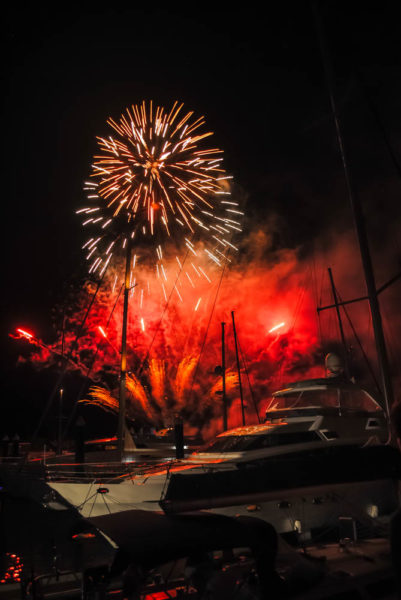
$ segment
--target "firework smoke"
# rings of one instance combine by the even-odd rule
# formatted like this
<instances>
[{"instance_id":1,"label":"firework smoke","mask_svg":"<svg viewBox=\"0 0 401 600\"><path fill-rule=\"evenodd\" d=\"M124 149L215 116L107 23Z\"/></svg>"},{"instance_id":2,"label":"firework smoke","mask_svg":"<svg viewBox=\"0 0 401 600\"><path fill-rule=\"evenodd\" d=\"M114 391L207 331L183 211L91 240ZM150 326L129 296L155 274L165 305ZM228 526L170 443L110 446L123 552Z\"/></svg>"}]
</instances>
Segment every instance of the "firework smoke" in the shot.
<instances>
[{"instance_id":1,"label":"firework smoke","mask_svg":"<svg viewBox=\"0 0 401 600\"><path fill-rule=\"evenodd\" d=\"M190 286L186 288L187 300L184 305L174 293L161 321L163 306L157 295L150 294L148 303L141 311L138 298L134 295L130 298L129 347L128 363L133 382L129 384L128 411L130 417L160 425L170 423L176 412L181 412L187 425L200 429L206 438L222 428L221 377L214 375L214 367L221 364L220 344L221 322L226 321L227 347L227 392L230 405L229 427L239 425L241 416L230 312L235 309L240 346L247 365L254 398L262 415L273 391L294 380L323 375L324 353L339 349L335 311L324 311L319 318L315 307L332 303L326 267L332 267L337 289L343 299L364 296L365 290L357 249L352 234L345 235L322 248L317 247L313 257L300 258L299 250L275 250L272 244L272 235L258 228L244 241L239 261L226 269L221 283L202 356L198 362L219 282L218 278L206 289L201 303L195 312L198 291ZM112 393L102 390L85 398L114 411L112 397L117 397L122 300L120 296L113 312L119 289L113 288L114 276L112 272L102 285L88 319L77 350L71 358L84 375L91 368L91 376L99 388L106 377ZM394 370L400 353L396 352L401 323L397 310L397 284L383 293L381 300L384 323ZM375 352L367 302L349 306L347 311L375 368ZM76 297L65 324L65 348L70 348L95 286L88 283ZM353 357L353 372L359 380L374 386L347 320L343 314L345 332ZM57 363L61 345L61 330L58 343L43 349L37 348L35 358L38 367ZM251 395L243 372L247 422L257 422ZM145 331L141 329L140 314L144 316L147 324ZM384 281L392 274L382 269ZM106 333L109 341L98 331L100 325Z\"/></svg>"}]
</instances>

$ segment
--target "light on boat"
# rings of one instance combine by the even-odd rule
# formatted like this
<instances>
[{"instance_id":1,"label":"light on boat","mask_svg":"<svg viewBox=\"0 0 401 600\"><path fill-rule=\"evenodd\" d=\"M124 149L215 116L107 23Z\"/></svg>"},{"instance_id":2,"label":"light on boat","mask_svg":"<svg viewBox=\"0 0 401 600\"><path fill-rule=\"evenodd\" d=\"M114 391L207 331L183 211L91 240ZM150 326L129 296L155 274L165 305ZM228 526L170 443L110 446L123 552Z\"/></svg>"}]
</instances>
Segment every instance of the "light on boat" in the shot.
<instances>
[{"instance_id":1,"label":"light on boat","mask_svg":"<svg viewBox=\"0 0 401 600\"><path fill-rule=\"evenodd\" d=\"M368 515L372 518L377 518L379 515L379 509L377 505L371 504L373 505L368 505L366 511Z\"/></svg>"}]
</instances>

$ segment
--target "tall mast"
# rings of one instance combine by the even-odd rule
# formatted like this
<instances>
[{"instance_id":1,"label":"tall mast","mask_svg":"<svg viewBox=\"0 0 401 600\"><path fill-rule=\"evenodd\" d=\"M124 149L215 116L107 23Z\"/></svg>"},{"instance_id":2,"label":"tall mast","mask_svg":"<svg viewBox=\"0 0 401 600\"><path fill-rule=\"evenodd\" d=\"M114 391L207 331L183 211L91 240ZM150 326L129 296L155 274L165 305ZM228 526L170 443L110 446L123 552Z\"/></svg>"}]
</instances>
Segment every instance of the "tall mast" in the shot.
<instances>
[{"instance_id":1,"label":"tall mast","mask_svg":"<svg viewBox=\"0 0 401 600\"><path fill-rule=\"evenodd\" d=\"M118 430L117 434L118 446L118 452L121 460L123 457L125 438L125 424L126 402L126 380L127 358L127 335L128 313L128 303L130 288L131 245L131 239L127 235L126 250L125 279L124 288L123 320L122 327L121 355L120 374L119 406L118 421Z\"/></svg>"},{"instance_id":2,"label":"tall mast","mask_svg":"<svg viewBox=\"0 0 401 600\"><path fill-rule=\"evenodd\" d=\"M326 81L330 97L330 102L334 120L350 203L353 214L354 222L358 240L363 268L365 278L374 334L384 401L384 407L388 415L393 401L393 392L389 364L383 330L379 304L369 245L365 225L363 210L352 179L345 147L340 117L335 98L335 88L333 72L329 57L328 49L316 3L313 3L314 12L320 48Z\"/></svg>"},{"instance_id":3,"label":"tall mast","mask_svg":"<svg viewBox=\"0 0 401 600\"><path fill-rule=\"evenodd\" d=\"M242 424L245 425L245 415L243 395L241 376L239 356L238 349L237 337L235 323L234 315L234 311L231 312L232 318L233 328L235 344L237 367L239 386L241 405L242 420Z\"/></svg>"},{"instance_id":4,"label":"tall mast","mask_svg":"<svg viewBox=\"0 0 401 600\"><path fill-rule=\"evenodd\" d=\"M333 299L336 311L339 328L341 340L343 346L344 352L344 357L345 373L348 379L350 376L350 372L347 347L344 332L341 316L340 310L340 306L338 302L337 294L332 273L332 270L329 266L328 271L329 277L332 290Z\"/></svg>"},{"instance_id":5,"label":"tall mast","mask_svg":"<svg viewBox=\"0 0 401 600\"><path fill-rule=\"evenodd\" d=\"M227 409L226 386L226 376L225 353L225 322L221 322L222 329L221 340L222 342L221 346L222 356L222 390L223 412L223 429L225 432L228 428Z\"/></svg>"}]
</instances>

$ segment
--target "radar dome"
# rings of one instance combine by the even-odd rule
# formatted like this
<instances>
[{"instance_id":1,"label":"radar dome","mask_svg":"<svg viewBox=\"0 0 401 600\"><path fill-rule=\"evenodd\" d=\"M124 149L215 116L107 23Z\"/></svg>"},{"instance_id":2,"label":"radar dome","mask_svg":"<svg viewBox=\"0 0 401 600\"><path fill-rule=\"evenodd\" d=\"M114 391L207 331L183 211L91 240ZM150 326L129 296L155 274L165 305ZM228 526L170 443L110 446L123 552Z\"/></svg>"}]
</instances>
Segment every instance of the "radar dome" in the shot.
<instances>
[{"instance_id":1,"label":"radar dome","mask_svg":"<svg viewBox=\"0 0 401 600\"><path fill-rule=\"evenodd\" d=\"M344 367L342 359L338 355L333 353L328 353L325 358L325 363L326 373L327 377L335 377L341 375L344 371Z\"/></svg>"}]
</instances>

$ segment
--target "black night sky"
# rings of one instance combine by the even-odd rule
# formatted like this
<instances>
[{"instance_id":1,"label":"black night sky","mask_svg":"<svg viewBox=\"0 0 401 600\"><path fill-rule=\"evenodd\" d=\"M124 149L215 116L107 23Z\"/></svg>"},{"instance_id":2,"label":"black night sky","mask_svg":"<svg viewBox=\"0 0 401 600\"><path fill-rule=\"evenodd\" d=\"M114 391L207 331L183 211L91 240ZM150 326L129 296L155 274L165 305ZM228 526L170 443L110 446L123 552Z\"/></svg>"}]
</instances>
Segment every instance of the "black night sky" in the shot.
<instances>
[{"instance_id":1,"label":"black night sky","mask_svg":"<svg viewBox=\"0 0 401 600\"><path fill-rule=\"evenodd\" d=\"M83 236L75 211L82 203L82 182L87 175L97 136L104 132L106 117L119 115L126 106L148 98L166 106L178 98L198 114L204 114L219 146L225 150L225 164L247 195L248 223L276 218L275 244L279 247L301 246L306 252L313 239L328 230L340 233L350 228L351 218L310 3L285 1L265 4L266 12L242 4L228 12L201 5L184 8L82 8L47 9L41 4L9 9L3 29L4 74L6 81L2 125L3 169L2 202L3 277L1 342L3 393L9 402L16 381L11 376L20 348L7 334L23 324L45 339L51 335L51 308L59 302L69 281L82 277L85 267L80 250ZM399 2L326 2L319 3L338 85L338 95L356 184L365 208L375 261L381 264L381 241L388 236L394 237L394 252L388 259L385 278L399 270L400 250L401 178L385 144L384 134L401 165L401 77L399 19ZM16 392L15 399L27 394Z\"/></svg>"}]
</instances>

